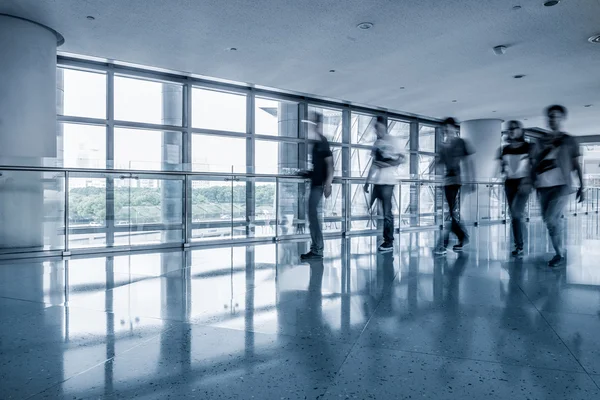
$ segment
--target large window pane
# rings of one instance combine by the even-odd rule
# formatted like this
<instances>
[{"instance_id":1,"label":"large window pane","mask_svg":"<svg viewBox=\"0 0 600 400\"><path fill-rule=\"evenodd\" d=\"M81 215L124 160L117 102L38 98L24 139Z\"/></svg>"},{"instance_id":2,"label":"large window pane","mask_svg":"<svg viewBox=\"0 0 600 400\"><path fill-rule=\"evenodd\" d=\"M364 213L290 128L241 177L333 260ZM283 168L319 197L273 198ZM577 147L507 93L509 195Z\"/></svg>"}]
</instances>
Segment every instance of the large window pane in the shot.
<instances>
[{"instance_id":1,"label":"large window pane","mask_svg":"<svg viewBox=\"0 0 600 400\"><path fill-rule=\"evenodd\" d=\"M342 143L342 111L338 110L334 110L320 107L309 106L308 109L310 119L315 113L320 113L323 117L323 134L329 141L338 143Z\"/></svg>"},{"instance_id":2,"label":"large window pane","mask_svg":"<svg viewBox=\"0 0 600 400\"><path fill-rule=\"evenodd\" d=\"M298 148L298 144L295 143L255 140L255 172L267 174L291 174L297 171L299 165Z\"/></svg>"},{"instance_id":3,"label":"large window pane","mask_svg":"<svg viewBox=\"0 0 600 400\"><path fill-rule=\"evenodd\" d=\"M200 134L194 134L192 137L192 167L193 171L212 172L235 172L246 173L246 138L242 138Z\"/></svg>"},{"instance_id":4,"label":"large window pane","mask_svg":"<svg viewBox=\"0 0 600 400\"><path fill-rule=\"evenodd\" d=\"M177 84L165 83L154 81L130 78L122 76L115 76L114 81L115 89L115 96L114 103L116 120L131 121L136 122L182 126L183 96L183 87Z\"/></svg>"},{"instance_id":5,"label":"large window pane","mask_svg":"<svg viewBox=\"0 0 600 400\"><path fill-rule=\"evenodd\" d=\"M392 136L398 138L401 142L404 149L409 150L410 148L410 123L394 120L388 120L388 133Z\"/></svg>"},{"instance_id":6,"label":"large window pane","mask_svg":"<svg viewBox=\"0 0 600 400\"><path fill-rule=\"evenodd\" d=\"M63 158L65 167L76 168L106 168L106 130L105 126L63 123L59 123L58 129L62 131L63 145L64 153Z\"/></svg>"},{"instance_id":7,"label":"large window pane","mask_svg":"<svg viewBox=\"0 0 600 400\"><path fill-rule=\"evenodd\" d=\"M283 102L274 100L259 98L255 98L255 134L297 138L298 136L298 104L291 102Z\"/></svg>"},{"instance_id":8,"label":"large window pane","mask_svg":"<svg viewBox=\"0 0 600 400\"><path fill-rule=\"evenodd\" d=\"M365 149L351 149L351 176L356 177L366 177L368 173L370 166L371 150Z\"/></svg>"},{"instance_id":9,"label":"large window pane","mask_svg":"<svg viewBox=\"0 0 600 400\"><path fill-rule=\"evenodd\" d=\"M435 176L435 156L432 155L418 154L419 164L419 177L424 178L433 179Z\"/></svg>"},{"instance_id":10,"label":"large window pane","mask_svg":"<svg viewBox=\"0 0 600 400\"><path fill-rule=\"evenodd\" d=\"M197 128L237 132L246 132L246 96L241 94L236 94L197 88L192 88L192 127Z\"/></svg>"},{"instance_id":11,"label":"large window pane","mask_svg":"<svg viewBox=\"0 0 600 400\"><path fill-rule=\"evenodd\" d=\"M432 126L423 125L419 125L419 151L430 152L435 152L435 128Z\"/></svg>"},{"instance_id":12,"label":"large window pane","mask_svg":"<svg viewBox=\"0 0 600 400\"><path fill-rule=\"evenodd\" d=\"M132 129L128 128L115 128L114 133L114 154L115 168L120 169L153 170L177 170L181 168L181 156L182 152L181 147L182 136L181 132Z\"/></svg>"},{"instance_id":13,"label":"large window pane","mask_svg":"<svg viewBox=\"0 0 600 400\"><path fill-rule=\"evenodd\" d=\"M57 97L57 113L62 115L106 119L106 75L103 73L89 72L63 68L59 68L57 78L58 89L60 94L61 82L64 90L62 97Z\"/></svg>"},{"instance_id":14,"label":"large window pane","mask_svg":"<svg viewBox=\"0 0 600 400\"><path fill-rule=\"evenodd\" d=\"M372 116L352 113L351 122L351 143L356 144L371 145L375 142L376 138L375 125L376 118Z\"/></svg>"}]
</instances>

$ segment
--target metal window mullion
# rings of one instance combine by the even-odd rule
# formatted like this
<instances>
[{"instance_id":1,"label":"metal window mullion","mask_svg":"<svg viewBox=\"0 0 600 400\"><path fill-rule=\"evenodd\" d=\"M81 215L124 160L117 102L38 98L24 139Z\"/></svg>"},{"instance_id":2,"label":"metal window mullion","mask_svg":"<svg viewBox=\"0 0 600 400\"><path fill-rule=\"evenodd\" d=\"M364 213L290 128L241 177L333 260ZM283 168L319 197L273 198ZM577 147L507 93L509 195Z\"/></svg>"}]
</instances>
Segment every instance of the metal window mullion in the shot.
<instances>
[{"instance_id":1,"label":"metal window mullion","mask_svg":"<svg viewBox=\"0 0 600 400\"><path fill-rule=\"evenodd\" d=\"M255 130L255 96L252 89L246 98L246 134L248 135L246 141L246 172L252 174L255 170L255 140L254 136ZM246 237L254 236L255 206L255 179L251 178L246 180Z\"/></svg>"},{"instance_id":2,"label":"metal window mullion","mask_svg":"<svg viewBox=\"0 0 600 400\"><path fill-rule=\"evenodd\" d=\"M418 181L412 185L410 193L411 226L419 226L420 222L419 214L420 212L420 190L421 186L419 170L419 156L418 152L419 148L419 124L415 121L410 122L409 141L409 147L410 151L409 160L409 173L411 177L416 177Z\"/></svg>"},{"instance_id":3,"label":"metal window mullion","mask_svg":"<svg viewBox=\"0 0 600 400\"><path fill-rule=\"evenodd\" d=\"M106 134L106 165L107 169L114 169L114 92L114 71L111 64L107 72L106 109L107 113ZM114 175L107 175L106 178L106 243L107 247L114 245L115 209Z\"/></svg>"},{"instance_id":4,"label":"metal window mullion","mask_svg":"<svg viewBox=\"0 0 600 400\"><path fill-rule=\"evenodd\" d=\"M183 108L182 117L183 128L182 135L182 171L192 171L192 135L190 129L192 125L191 121L192 115L192 84L188 81L183 88L183 100L182 104ZM187 173L184 177L184 190L183 213L184 230L183 233L183 246L187 247L191 241L192 235L192 202L193 196L192 181Z\"/></svg>"},{"instance_id":5,"label":"metal window mullion","mask_svg":"<svg viewBox=\"0 0 600 400\"><path fill-rule=\"evenodd\" d=\"M351 150L349 146L350 140L350 129L351 117L349 108L342 109L342 142L345 146L341 147L342 155L342 177L345 178L350 177L351 173ZM342 222L342 234L344 235L351 230L351 183L349 180L345 180L343 184L342 214L344 218Z\"/></svg>"}]
</instances>

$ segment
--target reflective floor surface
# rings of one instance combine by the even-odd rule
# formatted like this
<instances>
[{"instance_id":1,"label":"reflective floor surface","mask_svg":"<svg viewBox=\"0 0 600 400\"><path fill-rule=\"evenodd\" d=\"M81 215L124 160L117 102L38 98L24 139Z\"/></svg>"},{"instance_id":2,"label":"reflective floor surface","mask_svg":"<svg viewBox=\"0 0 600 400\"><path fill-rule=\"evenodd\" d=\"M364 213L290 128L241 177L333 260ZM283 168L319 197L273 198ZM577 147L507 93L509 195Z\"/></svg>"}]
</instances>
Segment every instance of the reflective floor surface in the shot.
<instances>
[{"instance_id":1,"label":"reflective floor surface","mask_svg":"<svg viewBox=\"0 0 600 400\"><path fill-rule=\"evenodd\" d=\"M171 252L50 260L4 261L0 266L0 399L144 398L249 399L600 399L600 240L597 216L568 219L568 267L550 271L544 263L551 255L542 224L529 224L527 256L522 260L510 260L509 226L499 225L471 229L472 246L463 255L431 256L440 232L405 233L397 237L395 253L376 254L376 236L328 240L324 262L300 264L297 256L307 248L307 243L292 242Z\"/></svg>"}]
</instances>

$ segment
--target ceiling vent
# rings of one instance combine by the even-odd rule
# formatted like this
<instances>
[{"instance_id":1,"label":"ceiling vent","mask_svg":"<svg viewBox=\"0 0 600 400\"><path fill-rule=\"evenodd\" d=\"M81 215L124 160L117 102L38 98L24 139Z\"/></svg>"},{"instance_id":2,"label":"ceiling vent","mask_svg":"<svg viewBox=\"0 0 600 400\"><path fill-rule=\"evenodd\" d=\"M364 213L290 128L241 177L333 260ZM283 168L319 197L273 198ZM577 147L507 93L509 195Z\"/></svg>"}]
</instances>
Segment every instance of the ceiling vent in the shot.
<instances>
[{"instance_id":1,"label":"ceiling vent","mask_svg":"<svg viewBox=\"0 0 600 400\"><path fill-rule=\"evenodd\" d=\"M588 40L589 42L595 44L600 44L600 34L592 36Z\"/></svg>"}]
</instances>

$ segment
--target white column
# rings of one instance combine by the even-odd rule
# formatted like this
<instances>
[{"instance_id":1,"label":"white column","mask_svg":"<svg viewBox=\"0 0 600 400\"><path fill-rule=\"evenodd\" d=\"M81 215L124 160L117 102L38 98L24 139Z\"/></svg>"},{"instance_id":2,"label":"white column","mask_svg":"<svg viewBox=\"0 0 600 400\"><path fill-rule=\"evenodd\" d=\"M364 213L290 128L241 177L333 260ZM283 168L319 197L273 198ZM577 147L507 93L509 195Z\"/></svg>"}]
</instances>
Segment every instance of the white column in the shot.
<instances>
[{"instance_id":1,"label":"white column","mask_svg":"<svg viewBox=\"0 0 600 400\"><path fill-rule=\"evenodd\" d=\"M474 164L474 179L478 181L488 181L494 177L497 166L496 156L501 144L502 120L498 119L476 119L462 122L460 126L460 133L461 137L468 141L475 151L475 155L471 156ZM477 209L479 209L479 220L483 221L490 216L490 188L479 184L477 193L461 197L461 215L464 221L469 222L475 221L477 217Z\"/></svg>"},{"instance_id":2,"label":"white column","mask_svg":"<svg viewBox=\"0 0 600 400\"><path fill-rule=\"evenodd\" d=\"M0 14L0 160L2 164L41 165L41 158L56 158L57 143L56 134L56 52L57 44L62 44L63 38L54 31L37 23L16 17ZM0 180L0 249L13 248L38 248L43 245L44 193L43 174L32 172L19 172L3 171Z\"/></svg>"}]
</instances>

